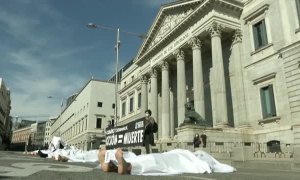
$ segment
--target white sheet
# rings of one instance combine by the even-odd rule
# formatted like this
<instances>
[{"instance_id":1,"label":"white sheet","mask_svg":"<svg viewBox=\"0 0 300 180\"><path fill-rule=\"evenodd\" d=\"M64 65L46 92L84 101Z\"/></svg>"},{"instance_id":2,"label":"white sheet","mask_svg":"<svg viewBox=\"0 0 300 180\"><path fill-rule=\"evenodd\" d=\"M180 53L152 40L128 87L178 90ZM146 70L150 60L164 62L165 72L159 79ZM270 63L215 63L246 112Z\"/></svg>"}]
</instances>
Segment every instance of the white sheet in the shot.
<instances>
[{"instance_id":1,"label":"white sheet","mask_svg":"<svg viewBox=\"0 0 300 180\"><path fill-rule=\"evenodd\" d=\"M48 157L46 158L54 158L57 160L59 155L62 156L66 157L69 159L68 162L98 162L98 150L85 151L78 149L73 146L70 146L70 147L63 149L57 149L53 151L49 149L47 150L41 150L42 153L47 154L48 154ZM38 151L39 150L34 151L37 153Z\"/></svg>"},{"instance_id":2,"label":"white sheet","mask_svg":"<svg viewBox=\"0 0 300 180\"><path fill-rule=\"evenodd\" d=\"M237 170L229 165L221 163L214 158L206 152L200 150L193 152L186 150L180 149L176 149L168 152L160 153L147 154L138 156L131 152L125 152L123 153L125 161L131 163L132 167L131 174L134 175L170 175L186 173L203 173L220 172L224 173L233 172ZM53 152L52 149L42 151L43 153L48 154L48 158L54 157L57 159L58 155L68 157L70 162L98 162L98 150L85 151L77 149L73 146L63 149L57 149ZM115 154L116 150L107 150L105 161L107 162L111 161L117 165ZM57 147L58 142L62 140L59 138L55 138L53 141L55 147Z\"/></svg>"},{"instance_id":3,"label":"white sheet","mask_svg":"<svg viewBox=\"0 0 300 180\"><path fill-rule=\"evenodd\" d=\"M132 167L131 174L134 175L170 175L186 173L205 173L218 172L227 173L237 171L234 167L226 164L222 164L207 153L199 150L194 153L190 151L181 149L176 149L168 152L162 153L157 153L141 155L138 156L131 152L123 152L125 161L131 163ZM111 160L111 161L115 162L115 158L113 155L115 154L115 150L108 150L107 157L106 156L107 161Z\"/></svg>"},{"instance_id":4,"label":"white sheet","mask_svg":"<svg viewBox=\"0 0 300 180\"><path fill-rule=\"evenodd\" d=\"M199 150L194 153L197 158L204 161L209 165L213 172L227 173L237 171L236 168L233 167L229 165L221 163L214 158L206 152Z\"/></svg>"},{"instance_id":5,"label":"white sheet","mask_svg":"<svg viewBox=\"0 0 300 180\"><path fill-rule=\"evenodd\" d=\"M52 151L53 151L60 148L60 144L62 144L64 147L65 143L62 141L61 137L54 136L51 141L50 145L49 146L49 150Z\"/></svg>"},{"instance_id":6,"label":"white sheet","mask_svg":"<svg viewBox=\"0 0 300 180\"><path fill-rule=\"evenodd\" d=\"M163 153L156 153L136 156L130 157L123 157L126 161L131 163L132 167L131 174L134 175L171 175L185 173L211 173L211 169L208 164L204 161L199 159L191 152L187 150L177 149L171 151Z\"/></svg>"}]
</instances>

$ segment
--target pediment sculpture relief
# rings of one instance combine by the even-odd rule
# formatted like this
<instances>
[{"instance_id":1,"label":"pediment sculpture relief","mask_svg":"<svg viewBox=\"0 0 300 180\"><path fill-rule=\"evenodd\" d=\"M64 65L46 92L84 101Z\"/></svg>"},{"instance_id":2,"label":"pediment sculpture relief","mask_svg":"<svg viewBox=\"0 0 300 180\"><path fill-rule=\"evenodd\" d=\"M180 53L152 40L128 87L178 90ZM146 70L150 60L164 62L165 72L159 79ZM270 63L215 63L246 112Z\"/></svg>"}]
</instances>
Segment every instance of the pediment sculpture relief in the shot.
<instances>
[{"instance_id":1,"label":"pediment sculpture relief","mask_svg":"<svg viewBox=\"0 0 300 180\"><path fill-rule=\"evenodd\" d=\"M156 44L158 42L165 37L165 35L171 31L175 26L182 22L184 18L185 18L194 11L192 10L194 9L190 9L178 14L174 14L166 16L162 23L161 22L161 26L152 42L151 43L148 48L150 48Z\"/></svg>"}]
</instances>

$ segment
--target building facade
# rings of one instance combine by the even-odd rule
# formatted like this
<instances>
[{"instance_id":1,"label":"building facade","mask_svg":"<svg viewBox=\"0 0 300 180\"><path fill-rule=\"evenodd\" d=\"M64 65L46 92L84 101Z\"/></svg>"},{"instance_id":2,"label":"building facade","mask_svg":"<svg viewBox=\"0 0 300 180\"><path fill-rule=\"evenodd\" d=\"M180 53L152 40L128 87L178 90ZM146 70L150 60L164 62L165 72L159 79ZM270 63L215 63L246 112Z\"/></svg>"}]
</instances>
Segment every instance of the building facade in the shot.
<instances>
[{"instance_id":1,"label":"building facade","mask_svg":"<svg viewBox=\"0 0 300 180\"><path fill-rule=\"evenodd\" d=\"M31 140L32 128L30 127L27 127L19 129L13 131L11 143L10 150L14 150L25 151L23 150L27 151L27 146L31 144Z\"/></svg>"},{"instance_id":2,"label":"building facade","mask_svg":"<svg viewBox=\"0 0 300 180\"><path fill-rule=\"evenodd\" d=\"M25 128L24 128L13 131L12 139L12 143L23 143L21 142L27 143L29 139L31 132L31 127L27 127Z\"/></svg>"},{"instance_id":3,"label":"building facade","mask_svg":"<svg viewBox=\"0 0 300 180\"><path fill-rule=\"evenodd\" d=\"M51 117L49 121L46 121L45 129L44 140L44 146L48 146L49 145L51 140L50 137L50 133L52 121L53 121L56 119L52 120L52 119Z\"/></svg>"},{"instance_id":4,"label":"building facade","mask_svg":"<svg viewBox=\"0 0 300 180\"><path fill-rule=\"evenodd\" d=\"M196 132L205 132L210 142L260 142L265 143L276 140L283 144L291 144L300 145L300 44L300 0L294 0L284 1L278 0L191 0L187 1L178 1L162 5L148 33L148 37L142 45L130 68L124 71L119 92L120 98L120 123L125 124L138 118L144 116L144 111L148 108L152 110L152 115L158 123L157 144L168 142L190 142ZM185 106L187 102L192 103L196 112L200 117L202 125L183 125L186 113Z\"/></svg>"},{"instance_id":5,"label":"building facade","mask_svg":"<svg viewBox=\"0 0 300 180\"><path fill-rule=\"evenodd\" d=\"M31 124L32 131L31 129L32 133L32 144L36 145L35 146L35 149L42 148L44 147L45 143L45 137L46 125L46 121L41 121L43 122L38 122L32 125Z\"/></svg>"},{"instance_id":6,"label":"building facade","mask_svg":"<svg viewBox=\"0 0 300 180\"><path fill-rule=\"evenodd\" d=\"M82 89L77 95L71 103L64 109L59 117L53 121L50 130L50 140L54 135L63 137L62 138L67 144L76 146L76 147L81 149L88 150L92 148L99 148L100 143L104 143L105 136L104 131L108 124L108 121L114 120L115 96L115 82L98 81L100 80L91 79Z\"/></svg>"},{"instance_id":7,"label":"building facade","mask_svg":"<svg viewBox=\"0 0 300 180\"><path fill-rule=\"evenodd\" d=\"M12 118L10 117L11 103L10 94L10 90L6 87L4 82L2 78L0 78L0 149L5 146L6 146L10 143L12 126Z\"/></svg>"}]
</instances>

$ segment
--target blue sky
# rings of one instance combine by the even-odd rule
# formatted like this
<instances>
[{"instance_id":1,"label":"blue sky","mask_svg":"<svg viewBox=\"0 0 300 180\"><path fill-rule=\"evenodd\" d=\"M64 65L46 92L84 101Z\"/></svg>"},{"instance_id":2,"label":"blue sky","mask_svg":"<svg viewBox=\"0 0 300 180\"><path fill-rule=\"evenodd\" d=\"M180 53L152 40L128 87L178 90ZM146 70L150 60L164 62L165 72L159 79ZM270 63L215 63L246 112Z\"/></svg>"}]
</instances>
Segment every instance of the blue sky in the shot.
<instances>
[{"instance_id":1,"label":"blue sky","mask_svg":"<svg viewBox=\"0 0 300 180\"><path fill-rule=\"evenodd\" d=\"M170 2L175 0L0 0L0 75L11 92L12 105L11 116L17 116L45 115L56 116L60 110L60 99L48 99L47 96L66 97L79 91L88 81L92 76L96 79L106 80L114 74L115 56L114 48L116 37L116 33L112 31L107 31L99 29L90 29L86 27L86 23L93 22L105 26L114 27L118 27L122 30L140 33L146 33L150 27L159 10L161 4ZM120 66L124 65L135 56L143 41L135 37L121 33Z\"/></svg>"}]
</instances>

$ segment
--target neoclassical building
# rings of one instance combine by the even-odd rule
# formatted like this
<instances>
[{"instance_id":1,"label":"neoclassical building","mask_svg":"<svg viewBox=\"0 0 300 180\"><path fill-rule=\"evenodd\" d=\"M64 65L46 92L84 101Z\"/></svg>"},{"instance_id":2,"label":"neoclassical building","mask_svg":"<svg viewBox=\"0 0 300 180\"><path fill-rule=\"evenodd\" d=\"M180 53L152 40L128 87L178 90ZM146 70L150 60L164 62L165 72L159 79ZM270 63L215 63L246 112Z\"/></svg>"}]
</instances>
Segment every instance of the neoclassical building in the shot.
<instances>
[{"instance_id":1,"label":"neoclassical building","mask_svg":"<svg viewBox=\"0 0 300 180\"><path fill-rule=\"evenodd\" d=\"M47 137L49 142L51 141L53 136L61 136L62 140L68 144L75 146L80 149L85 150L89 150L93 148L97 149L101 143L105 143L105 129L107 126L109 121L113 121L114 117L115 107L115 83L106 81L91 79L84 86L76 95L72 95L67 101L67 105L58 117L50 120L51 125L50 129L46 129Z\"/></svg>"},{"instance_id":2,"label":"neoclassical building","mask_svg":"<svg viewBox=\"0 0 300 180\"><path fill-rule=\"evenodd\" d=\"M119 124L125 124L143 116L146 109L151 109L159 125L157 143L178 141L183 142L190 142L196 132L200 133L205 132L210 142L259 142L266 143L274 140L286 144L300 144L300 10L300 0L187 0L162 5L148 33L147 37L140 48L131 66L123 74L119 91L120 99ZM185 118L185 105L188 101L194 105L195 111L201 118L205 126L190 125L180 126Z\"/></svg>"}]
</instances>

